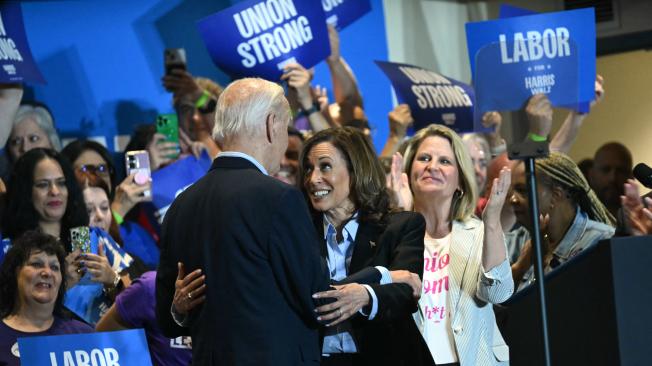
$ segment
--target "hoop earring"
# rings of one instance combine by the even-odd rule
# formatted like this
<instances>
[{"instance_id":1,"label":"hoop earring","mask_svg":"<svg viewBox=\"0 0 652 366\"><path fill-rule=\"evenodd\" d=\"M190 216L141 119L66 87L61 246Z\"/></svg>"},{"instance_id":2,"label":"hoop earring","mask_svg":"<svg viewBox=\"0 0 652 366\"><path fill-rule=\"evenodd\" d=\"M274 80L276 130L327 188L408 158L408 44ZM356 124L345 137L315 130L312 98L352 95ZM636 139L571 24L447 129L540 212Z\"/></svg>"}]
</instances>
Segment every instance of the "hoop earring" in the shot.
<instances>
[{"instance_id":1,"label":"hoop earring","mask_svg":"<svg viewBox=\"0 0 652 366\"><path fill-rule=\"evenodd\" d=\"M459 198L463 197L464 193L464 191L460 190L462 189L458 189L460 188L456 189L455 193L457 197L458 198Z\"/></svg>"}]
</instances>

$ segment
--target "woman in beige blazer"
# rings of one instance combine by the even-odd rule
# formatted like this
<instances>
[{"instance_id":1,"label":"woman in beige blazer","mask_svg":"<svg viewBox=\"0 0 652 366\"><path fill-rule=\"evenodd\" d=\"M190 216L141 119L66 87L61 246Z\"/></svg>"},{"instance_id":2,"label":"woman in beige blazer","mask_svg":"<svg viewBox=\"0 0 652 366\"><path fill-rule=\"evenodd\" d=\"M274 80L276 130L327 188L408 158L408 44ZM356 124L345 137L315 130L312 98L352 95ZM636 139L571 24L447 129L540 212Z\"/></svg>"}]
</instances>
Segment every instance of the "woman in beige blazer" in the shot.
<instances>
[{"instance_id":1,"label":"woman in beige blazer","mask_svg":"<svg viewBox=\"0 0 652 366\"><path fill-rule=\"evenodd\" d=\"M453 130L441 125L432 125L419 131L411 140L405 154L405 175L402 181L408 184L413 196L413 209L424 216L426 223L422 296L419 302L419 312L415 313L414 318L428 347L421 351L430 353L436 365L451 365L474 366L507 364L509 356L508 348L498 330L492 305L504 302L512 295L514 288L500 221L500 212L510 186L510 171L505 167L494 181L489 202L483 213L482 221L472 215L478 198L472 163L459 136Z\"/></svg>"}]
</instances>

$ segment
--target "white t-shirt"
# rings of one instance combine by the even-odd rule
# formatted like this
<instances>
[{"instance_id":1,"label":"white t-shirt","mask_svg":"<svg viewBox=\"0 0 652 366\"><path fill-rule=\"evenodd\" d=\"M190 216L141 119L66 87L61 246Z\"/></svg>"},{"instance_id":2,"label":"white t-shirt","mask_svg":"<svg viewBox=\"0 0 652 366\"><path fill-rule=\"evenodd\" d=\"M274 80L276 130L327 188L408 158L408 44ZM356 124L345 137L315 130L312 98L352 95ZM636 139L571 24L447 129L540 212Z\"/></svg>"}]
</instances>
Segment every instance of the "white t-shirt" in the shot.
<instances>
[{"instance_id":1,"label":"white t-shirt","mask_svg":"<svg viewBox=\"0 0 652 366\"><path fill-rule=\"evenodd\" d=\"M458 361L451 324L449 304L448 300L449 292L449 267L450 261L449 250L451 239L450 232L446 237L439 239L430 238L427 234L424 240L424 264L422 292L419 302L419 311L414 314L414 318L427 344L435 363L440 364L452 363Z\"/></svg>"}]
</instances>

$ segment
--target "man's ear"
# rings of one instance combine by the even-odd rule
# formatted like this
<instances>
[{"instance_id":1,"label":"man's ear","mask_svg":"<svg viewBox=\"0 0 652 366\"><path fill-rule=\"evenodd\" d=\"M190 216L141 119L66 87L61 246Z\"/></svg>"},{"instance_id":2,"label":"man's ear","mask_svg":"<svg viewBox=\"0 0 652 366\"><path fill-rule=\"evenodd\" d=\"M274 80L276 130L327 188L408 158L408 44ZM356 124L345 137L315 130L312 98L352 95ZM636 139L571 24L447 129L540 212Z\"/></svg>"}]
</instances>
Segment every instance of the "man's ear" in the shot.
<instances>
[{"instance_id":1,"label":"man's ear","mask_svg":"<svg viewBox=\"0 0 652 366\"><path fill-rule=\"evenodd\" d=\"M271 144L273 139L275 138L274 133L274 114L271 113L267 115L266 120L265 127L266 125L266 135L267 141Z\"/></svg>"}]
</instances>

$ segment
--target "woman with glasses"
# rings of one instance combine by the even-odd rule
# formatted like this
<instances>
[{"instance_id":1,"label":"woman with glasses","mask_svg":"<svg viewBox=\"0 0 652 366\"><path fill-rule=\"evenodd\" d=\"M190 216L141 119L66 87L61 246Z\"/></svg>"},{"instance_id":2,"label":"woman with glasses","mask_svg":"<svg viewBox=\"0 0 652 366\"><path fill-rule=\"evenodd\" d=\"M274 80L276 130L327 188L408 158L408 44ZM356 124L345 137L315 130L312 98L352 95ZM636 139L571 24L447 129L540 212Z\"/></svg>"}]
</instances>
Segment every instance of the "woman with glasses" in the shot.
<instances>
[{"instance_id":1,"label":"woman with glasses","mask_svg":"<svg viewBox=\"0 0 652 366\"><path fill-rule=\"evenodd\" d=\"M95 141L87 140L77 140L70 143L62 150L62 154L69 160L77 171L95 173L103 179L109 187L112 200L112 211L118 217L125 217L130 210L138 203L147 201L151 201L151 197L143 194L147 191L151 191L151 182L141 185L134 182L134 177L130 176L126 178L118 186L115 167L110 152L103 146Z\"/></svg>"},{"instance_id":2,"label":"woman with glasses","mask_svg":"<svg viewBox=\"0 0 652 366\"><path fill-rule=\"evenodd\" d=\"M160 230L157 221L152 217L142 214L145 210L138 210L134 209L138 204L151 201L151 194L145 195L146 191L151 193L152 185L151 181L141 185L136 183L133 175L128 176L117 186L116 170L110 152L103 146L95 141L85 140L77 140L70 143L62 150L62 154L71 162L77 174L94 174L103 179L109 189L108 195L110 202L111 214L118 225L120 236L129 246L144 248L151 248L154 252L141 258L156 258L156 261L145 261L148 267L155 268L158 262L158 248L156 244Z\"/></svg>"},{"instance_id":3,"label":"woman with glasses","mask_svg":"<svg viewBox=\"0 0 652 366\"><path fill-rule=\"evenodd\" d=\"M63 243L68 254L66 258L68 265L66 277L69 288L66 306L88 322L92 322L99 317L99 307L101 302L109 302L121 287L128 284L129 278L126 269L134 260L127 254L103 230L91 228L89 232L90 238L97 238L95 246L91 241L91 248L84 252L79 248L73 248L71 233L72 228L89 226L89 219L81 192L68 161L58 153L51 149L35 148L23 155L16 163L8 184L6 208L4 213L2 230L8 239L4 240L0 256L8 250L13 242L26 232L32 230L38 230L59 239ZM89 281L80 282L82 277ZM95 302L96 297L101 300Z\"/></svg>"}]
</instances>

